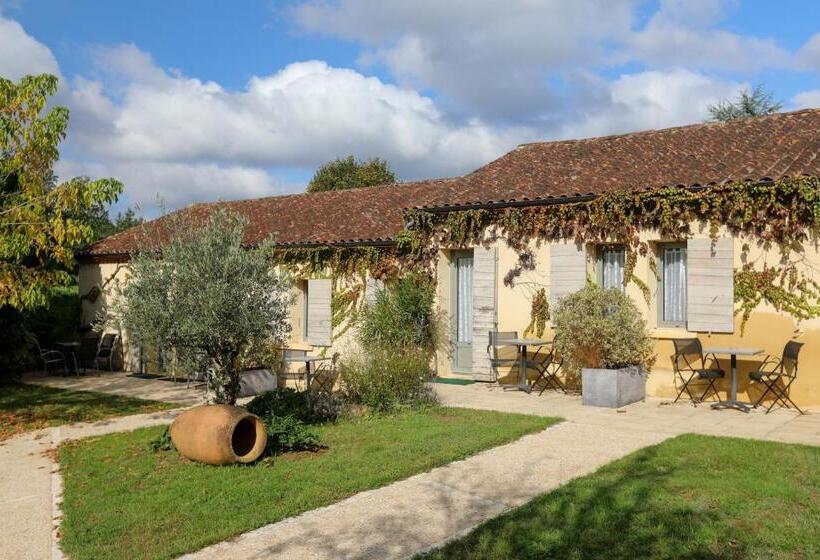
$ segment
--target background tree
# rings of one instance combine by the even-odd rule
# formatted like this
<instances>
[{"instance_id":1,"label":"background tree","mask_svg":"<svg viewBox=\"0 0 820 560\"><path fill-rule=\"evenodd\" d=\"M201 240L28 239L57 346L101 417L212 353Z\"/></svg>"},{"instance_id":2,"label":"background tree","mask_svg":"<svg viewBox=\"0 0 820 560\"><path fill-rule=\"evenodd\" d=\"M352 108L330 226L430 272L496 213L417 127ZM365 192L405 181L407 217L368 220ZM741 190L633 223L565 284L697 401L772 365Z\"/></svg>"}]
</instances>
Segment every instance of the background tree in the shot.
<instances>
[{"instance_id":1,"label":"background tree","mask_svg":"<svg viewBox=\"0 0 820 560\"><path fill-rule=\"evenodd\" d=\"M306 192L318 192L372 186L396 182L396 178L388 163L384 159L376 158L365 160L360 160L351 155L345 158L340 158L325 164L318 169L309 183Z\"/></svg>"},{"instance_id":2,"label":"background tree","mask_svg":"<svg viewBox=\"0 0 820 560\"><path fill-rule=\"evenodd\" d=\"M73 278L70 272L74 265L73 250L93 239L95 229L88 219L89 210L98 205L106 205L115 201L122 190L122 183L110 178L93 181L81 177L57 184L52 168L59 156L58 144L66 136L69 114L65 107L55 106L46 111L47 101L57 90L57 78L51 75L24 76L17 84L0 77L0 307L8 305L17 309L30 309L46 304L52 287L70 284Z\"/></svg>"},{"instance_id":3,"label":"background tree","mask_svg":"<svg viewBox=\"0 0 820 560\"><path fill-rule=\"evenodd\" d=\"M141 216L137 216L136 212L130 207L126 208L124 212L118 212L116 217L112 221L108 208L106 204L99 203L89 208L84 217L93 230L93 235L90 241L96 241L115 234L135 226L143 224L144 220Z\"/></svg>"},{"instance_id":4,"label":"background tree","mask_svg":"<svg viewBox=\"0 0 820 560\"><path fill-rule=\"evenodd\" d=\"M234 404L238 393L241 358L248 350L272 342L283 342L289 330L288 317L290 279L286 274L274 271L269 260L270 243L255 248L243 248L242 241L246 221L240 216L220 211L213 214L204 227L175 214L166 217L160 255L159 239L149 243L130 262L130 280L113 298L110 321L118 323L138 345L158 349L173 349L180 364L190 371L205 372L209 393L214 402Z\"/></svg>"},{"instance_id":5,"label":"background tree","mask_svg":"<svg viewBox=\"0 0 820 560\"><path fill-rule=\"evenodd\" d=\"M775 101L773 93L766 91L762 85L756 85L750 93L748 89L742 90L734 101L725 100L713 105L708 105L708 110L711 116L710 120L714 121L727 122L733 120L777 113L782 109L782 103Z\"/></svg>"}]
</instances>

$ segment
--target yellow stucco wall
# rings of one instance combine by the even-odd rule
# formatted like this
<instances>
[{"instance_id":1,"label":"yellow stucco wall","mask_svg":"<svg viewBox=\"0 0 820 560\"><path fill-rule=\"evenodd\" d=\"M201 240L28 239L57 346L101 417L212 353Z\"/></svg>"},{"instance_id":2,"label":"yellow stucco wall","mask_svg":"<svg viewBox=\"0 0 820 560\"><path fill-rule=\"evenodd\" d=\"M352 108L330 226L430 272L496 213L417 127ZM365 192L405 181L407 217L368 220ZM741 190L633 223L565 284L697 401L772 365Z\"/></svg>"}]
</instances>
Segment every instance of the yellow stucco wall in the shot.
<instances>
[{"instance_id":1,"label":"yellow stucco wall","mask_svg":"<svg viewBox=\"0 0 820 560\"><path fill-rule=\"evenodd\" d=\"M648 379L647 391L650 396L669 397L676 394L671 358L673 352L671 338L699 336L704 347L715 346L759 347L779 357L786 342L793 339L805 343L800 355L799 374L791 389L791 397L799 405L820 410L820 318L799 323L790 316L764 304L754 311L741 335L740 316L736 314L734 332L730 334L692 333L683 328L659 328L657 318L657 279L651 269L649 256L638 258L634 274L646 283L650 290L649 303L636 283L627 285L627 293L644 313L651 336L655 339L657 361ZM531 245L536 257L536 269L522 274L511 289L503 284L504 275L517 263L517 254L502 241L497 242L497 312L498 330L523 332L530 321L531 299L534 292L543 286L549 294L549 245ZM745 400L756 399L760 394L760 385L750 383L748 374L763 358L738 356L738 376L739 398ZM448 251L441 251L437 268L439 304L448 321L450 284ZM750 249L747 258L761 268L763 264L778 265L780 258L778 250L765 251L749 242ZM800 257L805 260L800 270L820 269L820 248L815 243L804 246ZM452 375L446 343L437 358L439 375ZM730 380L729 356L721 357L721 365L728 375L718 388L722 392L727 392ZM588 274L595 279L595 247L590 244L587 248ZM734 256L735 270L742 266L742 239L735 239ZM645 232L641 239L648 241L658 263L655 244L663 241L653 232ZM500 382L513 382L517 376L517 368L500 378ZM702 228L694 237L708 237L708 233ZM551 339L552 333L548 326L543 338Z\"/></svg>"}]
</instances>

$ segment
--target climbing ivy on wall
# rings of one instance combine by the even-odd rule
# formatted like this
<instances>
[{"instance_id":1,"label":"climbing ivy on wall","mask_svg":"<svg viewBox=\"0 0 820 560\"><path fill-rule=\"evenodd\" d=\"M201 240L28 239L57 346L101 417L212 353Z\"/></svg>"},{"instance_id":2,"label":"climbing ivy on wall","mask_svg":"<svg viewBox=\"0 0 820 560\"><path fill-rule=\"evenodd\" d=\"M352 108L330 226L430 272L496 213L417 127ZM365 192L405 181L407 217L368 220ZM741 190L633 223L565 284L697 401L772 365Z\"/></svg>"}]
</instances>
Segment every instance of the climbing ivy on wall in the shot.
<instances>
[{"instance_id":1,"label":"climbing ivy on wall","mask_svg":"<svg viewBox=\"0 0 820 560\"><path fill-rule=\"evenodd\" d=\"M770 182L740 182L696 188L667 187L639 192L613 191L583 202L499 209L479 209L439 213L417 210L408 212L408 228L397 235L395 246L361 247L276 248L272 260L301 276L322 275L332 271L336 277L365 280L366 274L386 280L397 278L405 269L432 271L440 248L458 248L490 243L500 238L518 254L517 264L505 274L504 283L512 287L523 271L534 269L536 264L531 244L568 240L580 243L619 243L626 247L625 283L635 283L648 301L650 288L633 273L638 256L648 256L651 270L657 275L657 266L646 242L640 239L640 232L652 231L665 240L683 240L692 236L696 227L703 227L716 239L722 226L734 236L750 240L766 250L777 246L785 263L792 250L817 236L820 218L820 180L814 176ZM820 292L815 281L807 277L793 263L759 270L749 263L735 273L735 299L744 324L755 307L765 301L800 320L820 316ZM533 296L529 331L542 332L550 315L545 290L540 289ZM341 317L354 311L357 304L349 301L350 286L343 288L334 289L334 322L341 324ZM364 290L360 289L355 298L361 298Z\"/></svg>"},{"instance_id":2,"label":"climbing ivy on wall","mask_svg":"<svg viewBox=\"0 0 820 560\"><path fill-rule=\"evenodd\" d=\"M668 187L640 192L613 191L588 201L521 208L481 209L444 213L435 213L416 210L408 216L411 230L401 238L401 247L422 263L437 253L439 247L462 247L490 243L499 238L518 253L518 262L505 276L505 284L512 285L523 270L532 270L535 265L530 243L572 240L578 243L618 243L626 246L625 282L635 282L648 300L650 289L633 274L637 255L649 256L649 244L639 238L642 231L655 231L662 239L683 240L695 233L692 228L701 225L716 239L722 226L735 236L752 240L765 249L777 246L785 260L792 249L817 236L820 220L820 179L813 177L766 182L742 182L691 189ZM756 271L751 266L735 274L736 299L745 322L752 310L762 301L767 301L800 319L820 316L816 285L791 266L786 272Z\"/></svg>"}]
</instances>

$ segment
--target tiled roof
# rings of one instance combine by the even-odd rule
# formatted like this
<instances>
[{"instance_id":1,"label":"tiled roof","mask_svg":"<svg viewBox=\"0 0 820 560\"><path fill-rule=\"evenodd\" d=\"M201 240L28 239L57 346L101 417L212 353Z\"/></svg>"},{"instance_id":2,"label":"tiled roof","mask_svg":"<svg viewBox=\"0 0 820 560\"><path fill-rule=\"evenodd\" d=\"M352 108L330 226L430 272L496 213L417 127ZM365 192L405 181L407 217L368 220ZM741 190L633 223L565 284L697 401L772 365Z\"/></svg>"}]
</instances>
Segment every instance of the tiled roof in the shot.
<instances>
[{"instance_id":1,"label":"tiled roof","mask_svg":"<svg viewBox=\"0 0 820 560\"><path fill-rule=\"evenodd\" d=\"M820 108L722 123L708 123L589 139L532 143L521 146L459 180L433 204L418 203L416 207L444 207L456 205L480 205L516 201L555 199L600 194L614 190L640 190L670 186L699 186L745 180L779 179L785 177L820 176Z\"/></svg>"},{"instance_id":2,"label":"tiled roof","mask_svg":"<svg viewBox=\"0 0 820 560\"><path fill-rule=\"evenodd\" d=\"M719 184L740 180L757 180L804 176L820 176L820 109L811 109L725 123L710 123L589 139L525 144L464 177L412 182L334 192L290 195L238 201L195 204L179 211L203 220L216 208L225 207L244 215L249 221L245 242L251 244L260 242L273 233L278 244L293 245L388 242L403 228L403 209L537 202L558 202L580 196L593 196L614 190ZM126 255L136 249L141 229L137 227L99 241L79 253L81 257Z\"/></svg>"},{"instance_id":3,"label":"tiled roof","mask_svg":"<svg viewBox=\"0 0 820 560\"><path fill-rule=\"evenodd\" d=\"M419 204L426 204L433 201L433 193L448 186L454 179L437 179L357 189L307 194L299 194L233 201L193 204L176 212L197 223L205 221L215 209L224 208L242 215L249 221L245 233L244 244L252 245L263 241L273 233L276 244L287 245L312 245L358 243L379 243L390 242L392 237L404 227L403 209ZM143 226L137 226L94 243L77 254L82 257L126 255L139 248L144 233ZM146 228L162 227L165 217L146 224Z\"/></svg>"}]
</instances>

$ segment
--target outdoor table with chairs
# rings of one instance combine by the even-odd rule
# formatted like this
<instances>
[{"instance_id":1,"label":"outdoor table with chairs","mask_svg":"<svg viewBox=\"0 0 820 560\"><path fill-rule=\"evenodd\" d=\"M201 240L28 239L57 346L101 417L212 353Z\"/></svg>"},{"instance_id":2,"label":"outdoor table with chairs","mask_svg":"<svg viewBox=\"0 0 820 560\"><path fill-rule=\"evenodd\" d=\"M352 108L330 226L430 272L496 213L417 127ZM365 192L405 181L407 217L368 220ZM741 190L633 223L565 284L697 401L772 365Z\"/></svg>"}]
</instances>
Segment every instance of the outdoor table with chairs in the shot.
<instances>
[{"instance_id":1,"label":"outdoor table with chairs","mask_svg":"<svg viewBox=\"0 0 820 560\"><path fill-rule=\"evenodd\" d=\"M711 391L718 397L715 383L726 376L716 355L730 355L730 370L731 376L728 398L719 400L711 405L715 409L725 409L729 408L746 412L758 407L770 392L776 397L765 412L770 412L777 403L781 403L787 408L791 405L802 414L802 410L793 402L788 394L789 388L796 378L799 352L803 344L795 341L787 342L780 357L766 355L756 370L749 373L750 380L763 384L766 388L755 403L740 402L737 397L738 383L737 356L757 356L763 353L763 349L755 347L711 347L704 350L698 338L673 339L675 353L672 359L674 372L682 384L674 401L677 402L685 392L695 407L704 400ZM689 385L696 381L708 381L704 391L698 397L693 393ZM707 360L710 356L714 365L707 365Z\"/></svg>"},{"instance_id":2,"label":"outdoor table with chairs","mask_svg":"<svg viewBox=\"0 0 820 560\"><path fill-rule=\"evenodd\" d=\"M489 337L488 352L490 356L490 363L496 372L499 367L518 365L518 384L514 387L529 394L539 382L544 381L544 386L539 394L543 394L545 388L550 387L566 392L565 388L557 376L562 364L556 357L554 347L554 341L538 339L519 338L517 331L489 331ZM517 348L517 358L510 358L502 357L499 353L499 348L507 346ZM528 368L537 371L537 378L530 384L527 375ZM531 358L527 350L531 347L539 348Z\"/></svg>"}]
</instances>

